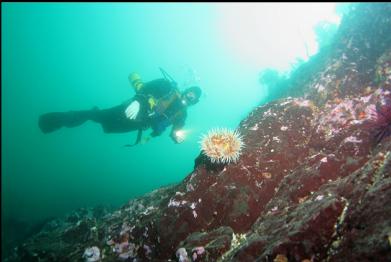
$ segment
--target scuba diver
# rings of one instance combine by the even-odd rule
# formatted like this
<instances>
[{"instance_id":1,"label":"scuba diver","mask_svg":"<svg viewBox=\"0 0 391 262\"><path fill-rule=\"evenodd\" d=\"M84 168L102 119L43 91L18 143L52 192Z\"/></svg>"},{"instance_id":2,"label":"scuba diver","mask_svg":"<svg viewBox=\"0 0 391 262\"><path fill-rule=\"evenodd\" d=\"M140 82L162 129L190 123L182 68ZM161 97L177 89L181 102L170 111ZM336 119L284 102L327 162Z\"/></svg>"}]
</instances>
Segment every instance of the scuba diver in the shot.
<instances>
[{"instance_id":1,"label":"scuba diver","mask_svg":"<svg viewBox=\"0 0 391 262\"><path fill-rule=\"evenodd\" d=\"M138 130L136 142L132 145L125 146L132 146L137 144L141 141L142 131L151 128L153 132L143 141L147 141L152 137L160 136L168 126L173 125L169 136L177 143L181 143L185 139L181 130L184 126L187 114L187 107L197 103L201 95L201 89L197 86L192 86L186 89L182 93L178 90L176 82L160 67L164 77L144 83L136 72L129 75L129 80L136 93L132 99L128 100L120 105L110 108L101 110L96 107L90 110L73 111L65 112L53 112L44 114L39 117L39 127L43 133L49 133L64 127L69 128L79 126L89 120L100 123L105 133L123 133Z\"/></svg>"}]
</instances>

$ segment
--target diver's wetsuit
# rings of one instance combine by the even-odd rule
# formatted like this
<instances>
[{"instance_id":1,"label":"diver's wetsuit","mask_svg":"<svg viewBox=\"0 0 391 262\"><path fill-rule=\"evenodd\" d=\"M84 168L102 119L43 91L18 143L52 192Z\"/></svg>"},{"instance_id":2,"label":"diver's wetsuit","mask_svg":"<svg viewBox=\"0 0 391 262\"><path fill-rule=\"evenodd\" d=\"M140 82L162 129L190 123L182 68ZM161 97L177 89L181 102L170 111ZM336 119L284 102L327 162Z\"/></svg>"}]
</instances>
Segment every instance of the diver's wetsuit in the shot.
<instances>
[{"instance_id":1,"label":"diver's wetsuit","mask_svg":"<svg viewBox=\"0 0 391 262\"><path fill-rule=\"evenodd\" d=\"M121 105L106 109L101 110L96 107L90 110L73 111L65 112L54 112L41 115L39 119L39 126L43 133L50 133L62 127L75 127L80 125L89 120L100 123L105 133L123 133L141 129L145 129L152 127L153 131L151 135L154 136L160 135L169 125L173 125L171 133L183 127L186 116L186 107L182 105L179 98L177 89L172 86L170 82L164 79L158 79L145 83L143 88L130 100L125 102ZM131 120L126 117L125 110L136 99L140 104L140 111L136 119ZM155 100L155 105L151 107L150 102L151 97Z\"/></svg>"}]
</instances>

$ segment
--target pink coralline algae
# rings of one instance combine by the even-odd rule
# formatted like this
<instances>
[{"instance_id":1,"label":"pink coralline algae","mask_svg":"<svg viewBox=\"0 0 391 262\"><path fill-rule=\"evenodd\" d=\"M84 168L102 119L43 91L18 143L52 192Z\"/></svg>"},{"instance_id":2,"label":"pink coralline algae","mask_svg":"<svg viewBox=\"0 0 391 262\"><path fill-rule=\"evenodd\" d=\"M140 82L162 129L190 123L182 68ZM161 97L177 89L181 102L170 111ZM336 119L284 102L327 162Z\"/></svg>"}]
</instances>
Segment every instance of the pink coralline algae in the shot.
<instances>
[{"instance_id":1,"label":"pink coralline algae","mask_svg":"<svg viewBox=\"0 0 391 262\"><path fill-rule=\"evenodd\" d=\"M201 246L202 247L196 247L192 249L192 257L193 261L197 261L198 257L202 256L205 252L205 248Z\"/></svg>"},{"instance_id":2,"label":"pink coralline algae","mask_svg":"<svg viewBox=\"0 0 391 262\"><path fill-rule=\"evenodd\" d=\"M115 244L114 250L113 251L118 254L118 257L122 260L126 260L135 256L136 254L136 248L134 244L126 241L119 244Z\"/></svg>"},{"instance_id":3,"label":"pink coralline algae","mask_svg":"<svg viewBox=\"0 0 391 262\"><path fill-rule=\"evenodd\" d=\"M391 122L391 99L390 92L387 90L378 89L377 91L367 96L352 98L347 98L339 101L336 105L333 101L325 107L325 111L321 113L317 122L317 132L324 132L327 140L345 130L353 126L359 126L361 125L372 130L375 129L376 136L376 140L379 141L386 136L391 134L390 124Z\"/></svg>"}]
</instances>

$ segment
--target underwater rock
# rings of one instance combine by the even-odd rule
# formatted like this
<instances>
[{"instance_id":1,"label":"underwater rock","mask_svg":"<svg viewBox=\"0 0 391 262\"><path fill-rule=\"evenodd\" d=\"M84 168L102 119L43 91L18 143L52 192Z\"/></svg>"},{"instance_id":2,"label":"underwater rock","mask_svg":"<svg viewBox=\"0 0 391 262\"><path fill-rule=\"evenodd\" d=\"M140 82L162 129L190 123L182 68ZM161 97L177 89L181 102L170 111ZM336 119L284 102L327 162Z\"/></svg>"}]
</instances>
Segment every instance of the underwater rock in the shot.
<instances>
[{"instance_id":1,"label":"underwater rock","mask_svg":"<svg viewBox=\"0 0 391 262\"><path fill-rule=\"evenodd\" d=\"M296 76L306 72L307 76L291 78L291 86L302 87L303 96L283 98L257 107L242 121L237 129L245 145L237 162L213 167L203 153L197 158L194 170L179 184L161 188L129 202L113 212L83 210L42 230L19 246L7 261L81 261L86 247L99 247L102 261L241 261L389 261L391 253L391 140L387 130L379 143L374 135L379 126L388 127L388 118L374 118L374 113L389 114L387 103L391 87L391 4L360 4L343 19L334 44L320 55L322 63L311 71L306 64L298 68Z\"/></svg>"},{"instance_id":2,"label":"underwater rock","mask_svg":"<svg viewBox=\"0 0 391 262\"><path fill-rule=\"evenodd\" d=\"M180 242L178 246L186 249L191 256L192 261L210 261L214 257L219 257L229 250L231 245L233 234L234 236L233 230L229 227L225 227L223 226L209 232L195 232L189 235L187 238Z\"/></svg>"}]
</instances>

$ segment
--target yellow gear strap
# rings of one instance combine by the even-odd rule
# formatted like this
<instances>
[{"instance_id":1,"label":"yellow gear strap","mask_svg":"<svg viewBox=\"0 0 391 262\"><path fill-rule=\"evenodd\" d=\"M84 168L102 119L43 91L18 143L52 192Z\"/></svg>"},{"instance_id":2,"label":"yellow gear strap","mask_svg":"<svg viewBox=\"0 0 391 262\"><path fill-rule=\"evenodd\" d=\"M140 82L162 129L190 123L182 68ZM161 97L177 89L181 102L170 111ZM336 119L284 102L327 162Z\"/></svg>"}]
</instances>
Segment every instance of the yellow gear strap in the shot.
<instances>
[{"instance_id":1,"label":"yellow gear strap","mask_svg":"<svg viewBox=\"0 0 391 262\"><path fill-rule=\"evenodd\" d=\"M150 104L150 109L154 109L152 108L155 107L157 103L155 99L156 98L150 97L148 100L149 106Z\"/></svg>"}]
</instances>

